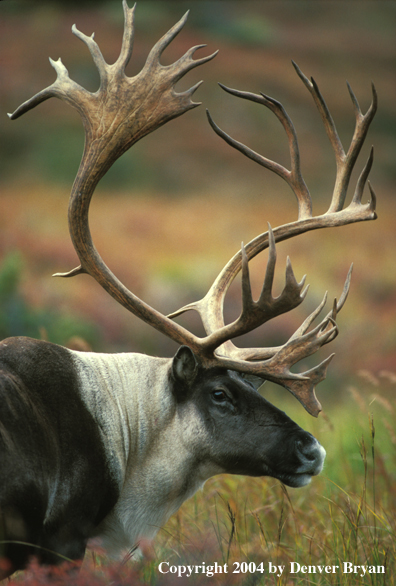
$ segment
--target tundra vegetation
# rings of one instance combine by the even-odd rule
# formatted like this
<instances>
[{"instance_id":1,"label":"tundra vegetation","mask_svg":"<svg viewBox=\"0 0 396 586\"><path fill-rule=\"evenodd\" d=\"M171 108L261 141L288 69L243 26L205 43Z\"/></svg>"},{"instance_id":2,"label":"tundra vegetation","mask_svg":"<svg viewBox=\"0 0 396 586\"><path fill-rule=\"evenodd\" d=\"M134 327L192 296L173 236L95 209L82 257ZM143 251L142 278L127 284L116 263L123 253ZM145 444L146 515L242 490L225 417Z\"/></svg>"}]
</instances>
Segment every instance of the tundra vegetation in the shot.
<instances>
[{"instance_id":1,"label":"tundra vegetation","mask_svg":"<svg viewBox=\"0 0 396 586\"><path fill-rule=\"evenodd\" d=\"M394 406L395 378L391 371L394 340L392 304L394 279L392 260L388 255L390 223L395 208L387 199L387 185L385 181L378 191L385 195L382 229L370 233L374 245L365 244L364 229L334 243L333 237L316 241L314 263L319 267L331 264L330 282L337 270L330 251L339 258L343 248L349 251L363 250L354 292L355 300L351 317L345 316L342 329L348 329L346 346L341 346L340 368L327 383L321 395L322 402L333 393L339 403L325 407L325 417L318 422L305 421L305 414L285 398L278 399L270 389L265 396L282 405L291 417L319 437L328 450L326 470L311 486L299 492L289 491L273 480L221 477L208 481L204 492L197 495L161 530L154 545L147 543L145 560L131 565L111 565L97 552L87 557L85 570L75 582L98 584L113 582L144 584L169 583L169 576L159 576L158 564L165 559L174 564L228 563L250 561L287 565L292 561L316 565L346 561L358 564L386 564L386 578L380 575L306 575L290 576L286 571L279 579L274 576L227 575L228 583L253 583L300 584L393 584L395 548L395 465ZM48 203L50 197L60 202L59 187L31 188L23 178L16 193L12 180L6 184L3 191L5 242L16 242L29 260L56 246L57 250L47 254L35 270L27 269L24 276L20 296L35 316L42 302L35 297L33 282L49 297L42 275L51 272L50 266L59 267L59 251L68 259L67 238L58 239L59 219L49 227L55 215ZM139 238L144 238L144 233L171 232L174 218L167 215L165 199L151 195L138 203ZM147 280L145 286L150 292L163 288L166 304L175 291L168 292L175 273L179 276L183 271L172 264L173 243L166 252L161 248L145 249L145 256L152 257L152 250L159 254L152 272L158 275L159 283ZM135 334L124 330L123 318L117 318L122 333L118 339L111 318L103 318L106 312L84 307L84 292L71 294L79 303L80 311L91 318L101 314L103 341L98 342L92 335L92 344L120 347ZM238 208L243 221L255 226L258 204L265 219L268 214L275 218L279 212L272 204L252 202L250 213L245 205ZM367 339L364 345L358 343L367 325L360 332L355 322L369 319L373 314L377 320L370 323L369 333L382 329L375 350ZM230 222L238 206L228 200L227 206L214 204L209 213ZM45 583L44 570L35 567L30 575L17 577L10 583ZM189 199L194 220L202 227L205 219L198 210L199 198L195 192ZM121 194L117 223L130 231L132 219L124 222L126 195ZM38 317L34 327L53 341L57 341L43 318ZM37 206L37 216L46 218L47 226L32 218L28 223L26 212L33 201ZM24 219L15 239L6 239L12 227L12 215ZM368 372L355 375L369 343L371 352L367 359ZM50 583L70 583L60 570L47 578ZM209 229L199 255L213 248L213 236ZM159 230L158 221L149 208L150 204L169 221ZM110 211L103 193L100 207L104 226ZM185 262L186 268L197 256L197 244L191 235L192 251ZM297 245L296 255L307 256L312 249ZM153 343L143 329L142 342L151 350ZM192 583L203 583L208 579L199 575L188 580ZM182 215L187 209L179 202L171 201ZM386 108L387 92L381 92L381 107ZM52 297L50 304L55 307L62 294L60 285L57 299ZM200 286L192 274L189 278L192 289ZM255 88L262 90L261 60L260 75ZM218 241L218 254L224 253L224 242ZM206 150L211 153L212 140L210 136ZM214 576L211 580L222 582L223 576ZM360 79L368 80L367 72L363 72ZM137 212L135 202L129 209ZM150 223L142 218L155 217ZM8 111L16 104L14 97ZM293 331L293 324L283 326ZM291 47L288 54L296 58ZM180 142L189 143L185 136Z\"/></svg>"}]
</instances>

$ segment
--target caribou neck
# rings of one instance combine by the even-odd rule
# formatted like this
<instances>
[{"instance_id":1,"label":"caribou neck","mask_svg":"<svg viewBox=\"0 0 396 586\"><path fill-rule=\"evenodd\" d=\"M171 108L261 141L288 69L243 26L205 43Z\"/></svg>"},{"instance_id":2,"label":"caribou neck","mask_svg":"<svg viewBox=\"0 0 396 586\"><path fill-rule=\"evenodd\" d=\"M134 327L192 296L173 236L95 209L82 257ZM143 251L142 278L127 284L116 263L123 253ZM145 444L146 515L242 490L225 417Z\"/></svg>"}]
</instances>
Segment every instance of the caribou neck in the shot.
<instances>
[{"instance_id":1,"label":"caribou neck","mask_svg":"<svg viewBox=\"0 0 396 586\"><path fill-rule=\"evenodd\" d=\"M187 402L181 407L170 387L171 359L156 358L134 353L116 354L105 354L73 352L73 357L81 383L83 399L99 426L114 478L120 492L120 497L115 507L95 531L94 537L100 537L107 551L114 555L129 548L143 538L153 538L159 529L176 510L210 477L223 471L216 466L202 460L202 453L200 421L194 404Z\"/></svg>"},{"instance_id":2,"label":"caribou neck","mask_svg":"<svg viewBox=\"0 0 396 586\"><path fill-rule=\"evenodd\" d=\"M170 366L170 359L157 358L135 353L112 354L73 352L73 356L80 380L84 400L89 410L98 423L106 449L110 452L111 461L117 462L117 468L113 470L118 486L122 489L128 470L137 463L141 463L150 447L149 442L155 429L166 425L166 421L171 415L173 409L169 395L163 389Z\"/></svg>"}]
</instances>

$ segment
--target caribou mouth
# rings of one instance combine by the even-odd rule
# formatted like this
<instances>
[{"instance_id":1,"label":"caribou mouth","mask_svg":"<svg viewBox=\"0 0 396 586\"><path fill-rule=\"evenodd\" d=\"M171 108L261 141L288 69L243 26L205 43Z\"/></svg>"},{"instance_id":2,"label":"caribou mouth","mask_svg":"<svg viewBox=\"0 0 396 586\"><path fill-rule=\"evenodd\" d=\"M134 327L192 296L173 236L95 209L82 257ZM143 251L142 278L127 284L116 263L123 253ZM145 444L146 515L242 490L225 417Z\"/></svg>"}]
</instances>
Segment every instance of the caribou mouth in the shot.
<instances>
[{"instance_id":1,"label":"caribou mouth","mask_svg":"<svg viewBox=\"0 0 396 586\"><path fill-rule=\"evenodd\" d=\"M299 488L307 485L312 481L313 474L286 474L284 475L276 475L275 477L287 486L294 488Z\"/></svg>"},{"instance_id":2,"label":"caribou mouth","mask_svg":"<svg viewBox=\"0 0 396 586\"><path fill-rule=\"evenodd\" d=\"M296 454L300 463L295 472L289 472L285 473L277 471L269 475L278 479L288 486L297 488L305 486L311 482L313 476L317 475L322 471L325 459L326 452L322 445L310 434L306 433L295 443Z\"/></svg>"}]
</instances>

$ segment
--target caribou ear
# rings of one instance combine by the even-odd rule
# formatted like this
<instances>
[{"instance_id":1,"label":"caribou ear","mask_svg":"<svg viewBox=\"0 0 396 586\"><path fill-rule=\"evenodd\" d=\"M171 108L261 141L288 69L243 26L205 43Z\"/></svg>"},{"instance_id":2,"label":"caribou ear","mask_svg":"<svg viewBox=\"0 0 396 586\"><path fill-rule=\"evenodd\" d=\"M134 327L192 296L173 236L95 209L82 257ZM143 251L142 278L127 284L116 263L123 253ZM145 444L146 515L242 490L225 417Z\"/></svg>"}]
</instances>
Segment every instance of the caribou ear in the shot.
<instances>
[{"instance_id":1,"label":"caribou ear","mask_svg":"<svg viewBox=\"0 0 396 586\"><path fill-rule=\"evenodd\" d=\"M252 384L257 391L258 391L261 386L267 381L263 379L254 375L246 374L242 374L242 377L247 381Z\"/></svg>"},{"instance_id":2,"label":"caribou ear","mask_svg":"<svg viewBox=\"0 0 396 586\"><path fill-rule=\"evenodd\" d=\"M191 349L187 346L181 346L176 353L173 359L172 367L172 371L175 378L177 381L187 384L191 384L194 380L196 376L198 369L198 363L196 358L194 354Z\"/></svg>"}]
</instances>

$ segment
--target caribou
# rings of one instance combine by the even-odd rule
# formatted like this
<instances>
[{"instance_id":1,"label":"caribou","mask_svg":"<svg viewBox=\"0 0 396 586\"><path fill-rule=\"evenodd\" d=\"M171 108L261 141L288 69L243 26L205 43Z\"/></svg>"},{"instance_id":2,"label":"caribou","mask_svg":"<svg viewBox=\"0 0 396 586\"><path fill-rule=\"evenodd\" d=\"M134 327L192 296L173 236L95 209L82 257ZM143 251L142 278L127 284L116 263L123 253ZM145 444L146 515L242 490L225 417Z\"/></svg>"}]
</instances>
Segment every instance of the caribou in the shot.
<instances>
[{"instance_id":1,"label":"caribou","mask_svg":"<svg viewBox=\"0 0 396 586\"><path fill-rule=\"evenodd\" d=\"M114 64L107 64L93 36L87 36L73 26L73 33L88 47L100 76L100 88L93 94L72 80L61 60L51 61L57 80L8 115L13 121L52 96L65 101L80 113L85 131L85 149L72 189L69 207L69 230L80 263L77 268L57 276L91 275L118 303L180 346L173 358L159 358L136 353L110 354L74 351L45 341L19 337L2 340L0 347L0 555L10 562L0 579L26 566L32 555L43 565L82 559L89 539L100 538L109 554L116 556L138 544L142 538L151 539L172 514L212 476L223 473L274 477L290 487L302 487L321 471L326 453L317 440L259 394L258 387L267 379L289 390L310 414L316 417L321 409L314 387L324 379L332 355L308 371L296 373L292 367L334 339L338 332L336 318L347 297L351 275L349 271L342 294L318 325L312 325L326 303L326 297L284 344L278 347L238 348L232 340L301 305L307 293L304 280L297 282L289 259L286 267L284 288L276 298L272 293L276 259L275 243L312 230L375 219L375 194L369 183L370 201L361 202L373 159L372 151L358 180L351 202L345 205L351 174L377 107L377 96L373 86L371 107L364 115L353 92L348 85L356 119L355 130L349 149L345 152L328 108L315 81L306 77L295 63L294 68L314 100L335 153L337 166L335 186L328 212L313 216L311 196L301 173L299 148L294 125L282 105L273 98L220 86L231 95L265 106L278 118L287 135L291 159L290 170L248 148L222 131L208 114L211 127L227 143L286 181L297 198L298 220L264 232L234 254L203 298L164 316L128 290L108 268L93 245L87 216L94 188L117 158L144 136L198 105L191 97L200 84L178 94L174 86L187 72L212 60L216 53L195 60L194 53L206 45L192 47L175 63L165 66L160 63L162 53L186 23L187 14L154 45L141 72L130 78L124 72L132 54L135 10L123 0L125 23L120 54ZM224 299L231 283L241 273L241 314L233 323L224 322ZM248 261L267 248L269 254L259 299L253 299ZM206 335L198 337L174 320L190 309L199 313Z\"/></svg>"}]
</instances>

